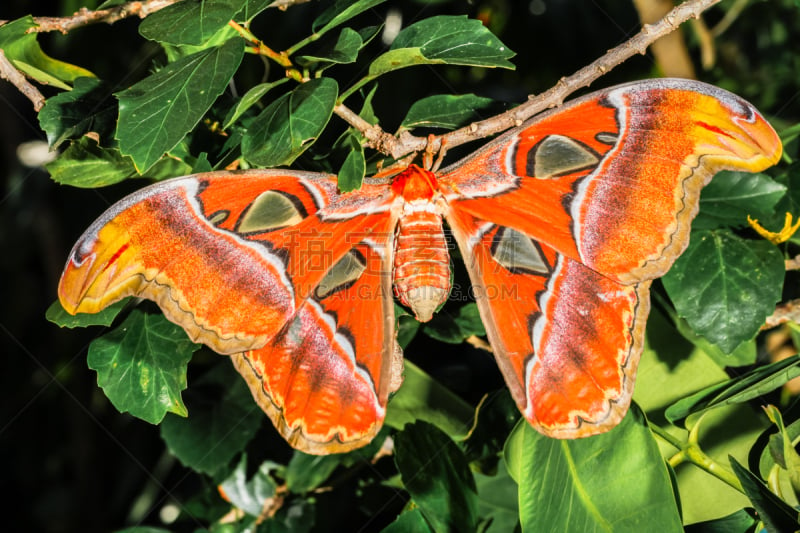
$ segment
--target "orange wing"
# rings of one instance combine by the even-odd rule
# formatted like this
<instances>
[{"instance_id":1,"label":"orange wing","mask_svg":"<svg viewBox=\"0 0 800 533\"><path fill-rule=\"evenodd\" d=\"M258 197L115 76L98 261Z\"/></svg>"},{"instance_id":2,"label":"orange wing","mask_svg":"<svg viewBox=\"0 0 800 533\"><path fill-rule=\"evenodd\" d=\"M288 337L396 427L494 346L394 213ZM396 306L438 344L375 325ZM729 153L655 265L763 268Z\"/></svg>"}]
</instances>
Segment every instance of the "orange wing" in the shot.
<instances>
[{"instance_id":1,"label":"orange wing","mask_svg":"<svg viewBox=\"0 0 800 533\"><path fill-rule=\"evenodd\" d=\"M72 250L59 286L61 303L68 312L94 312L130 294L156 301L169 319L183 327L191 338L221 353L234 354L234 364L246 379L256 399L282 433L294 446L312 453L340 452L366 444L381 426L389 393L399 385L402 356L395 343L391 277L394 228L398 216L392 211L392 191L384 186L369 186L343 196L337 192L335 177L309 173L259 170L238 173L224 172L201 174L159 183L133 194L112 207L91 226Z\"/></svg>"},{"instance_id":2,"label":"orange wing","mask_svg":"<svg viewBox=\"0 0 800 533\"><path fill-rule=\"evenodd\" d=\"M494 141L474 155L444 171L440 181L450 210L446 215L467 264L483 320L498 363L521 411L531 424L545 434L565 438L586 436L607 430L622 419L630 402L649 306L649 280L662 275L687 245L691 220L697 212L700 190L720 168L761 171L778 161L782 149L776 133L751 105L723 90L696 82L664 79L629 84L594 93L540 116Z\"/></svg>"}]
</instances>

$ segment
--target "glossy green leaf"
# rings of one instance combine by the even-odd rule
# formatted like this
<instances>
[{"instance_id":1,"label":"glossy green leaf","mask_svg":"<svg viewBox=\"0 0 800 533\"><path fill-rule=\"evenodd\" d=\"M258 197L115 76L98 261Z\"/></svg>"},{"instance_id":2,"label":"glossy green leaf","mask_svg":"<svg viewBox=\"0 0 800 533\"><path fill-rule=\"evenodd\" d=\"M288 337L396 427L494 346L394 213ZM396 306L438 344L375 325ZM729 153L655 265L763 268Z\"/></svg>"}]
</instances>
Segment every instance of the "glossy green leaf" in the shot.
<instances>
[{"instance_id":1,"label":"glossy green leaf","mask_svg":"<svg viewBox=\"0 0 800 533\"><path fill-rule=\"evenodd\" d=\"M193 382L185 395L189 416L185 418L174 416L167 416L160 426L161 435L171 453L177 457L185 466L212 476L222 471L237 454L241 452L255 434L266 417L253 399L249 389L229 361L223 360Z\"/></svg>"},{"instance_id":2,"label":"glossy green leaf","mask_svg":"<svg viewBox=\"0 0 800 533\"><path fill-rule=\"evenodd\" d=\"M472 425L473 419L473 410L470 405L440 384L407 359L404 363L404 381L402 386L390 399L385 422L386 426L401 430L405 425L418 420L425 421L435 425L452 437L460 438L466 435Z\"/></svg>"},{"instance_id":3,"label":"glossy green leaf","mask_svg":"<svg viewBox=\"0 0 800 533\"><path fill-rule=\"evenodd\" d=\"M311 80L301 85L291 92L282 96L271 103L253 122L242 141L242 153L248 161L261 166L270 167L290 164L311 145L323 131L332 113L338 93L337 83L332 78L321 78Z\"/></svg>"},{"instance_id":4,"label":"glossy green leaf","mask_svg":"<svg viewBox=\"0 0 800 533\"><path fill-rule=\"evenodd\" d=\"M0 25L0 48L12 64L23 73L41 83L67 90L71 87L68 84L81 77L96 77L93 73L83 68L57 60L45 54L40 47L37 40L37 32L27 33L28 29L38 26L31 15Z\"/></svg>"},{"instance_id":5,"label":"glossy green leaf","mask_svg":"<svg viewBox=\"0 0 800 533\"><path fill-rule=\"evenodd\" d=\"M116 135L119 140L121 152L132 157L137 168L143 170L148 168L180 142L184 137L200 120L216 99L224 90L238 67L244 53L242 40L233 39L219 47L202 51L172 63L128 89L117 94L120 102L119 124Z\"/></svg>"},{"instance_id":6,"label":"glossy green leaf","mask_svg":"<svg viewBox=\"0 0 800 533\"><path fill-rule=\"evenodd\" d=\"M800 356L793 356L768 365L758 367L744 374L709 387L683 398L669 407L665 413L666 418L673 423L680 421L692 414L696 414L712 408L737 403L743 403L764 395L774 390L795 377L800 376Z\"/></svg>"},{"instance_id":7,"label":"glossy green leaf","mask_svg":"<svg viewBox=\"0 0 800 533\"><path fill-rule=\"evenodd\" d=\"M47 133L48 142L51 148L56 148L67 139L77 139L90 132L96 132L101 139L110 138L116 125L116 102L111 96L110 92L101 81L95 78L82 77L75 80L72 91L65 91L48 98L38 115L40 127Z\"/></svg>"},{"instance_id":8,"label":"glossy green leaf","mask_svg":"<svg viewBox=\"0 0 800 533\"><path fill-rule=\"evenodd\" d=\"M128 302L128 299L124 299L110 305L99 312L94 314L80 313L76 315L71 315L65 311L57 299L47 310L45 316L47 320L61 327L71 328L93 326L97 325L102 326L110 326L118 315Z\"/></svg>"},{"instance_id":9,"label":"glossy green leaf","mask_svg":"<svg viewBox=\"0 0 800 533\"><path fill-rule=\"evenodd\" d=\"M287 466L286 476L287 486L292 493L304 493L316 488L329 478L333 472L342 462L342 454L336 454L326 455L322 456L306 454L302 452L296 451L292 457Z\"/></svg>"},{"instance_id":10,"label":"glossy green leaf","mask_svg":"<svg viewBox=\"0 0 800 533\"><path fill-rule=\"evenodd\" d=\"M434 533L434 531L425 519L421 509L417 508L412 508L400 514L395 521L382 530L382 533Z\"/></svg>"},{"instance_id":11,"label":"glossy green leaf","mask_svg":"<svg viewBox=\"0 0 800 533\"><path fill-rule=\"evenodd\" d=\"M639 408L634 404L619 426L606 433L588 438L572 440L551 439L540 434L523 420L509 440L504 454L511 475L518 481L520 517L523 531L539 531L538 526L545 523L550 531L613 532L636 532L656 530L660 532L683 532L669 475L656 443Z\"/></svg>"},{"instance_id":12,"label":"glossy green leaf","mask_svg":"<svg viewBox=\"0 0 800 533\"><path fill-rule=\"evenodd\" d=\"M355 62L359 51L364 44L359 33L349 28L344 28L341 32L336 42L332 46L324 47L323 52L313 55L305 55L297 57L297 63L304 67L310 67L318 63L345 64Z\"/></svg>"},{"instance_id":13,"label":"glossy green leaf","mask_svg":"<svg viewBox=\"0 0 800 533\"><path fill-rule=\"evenodd\" d=\"M232 473L221 483L219 487L231 503L248 514L259 517L263 511L265 501L275 496L277 486L270 473L280 467L276 464L268 461L261 464L258 469L249 480L247 476L247 454L242 454L241 459Z\"/></svg>"},{"instance_id":14,"label":"glossy green leaf","mask_svg":"<svg viewBox=\"0 0 800 533\"><path fill-rule=\"evenodd\" d=\"M459 308L458 313L454 316L444 313L439 313L434 316L432 320L422 326L424 333L430 337L443 342L455 344L459 344L467 338L475 335L482 336L486 334L476 303L470 303Z\"/></svg>"},{"instance_id":15,"label":"glossy green leaf","mask_svg":"<svg viewBox=\"0 0 800 533\"><path fill-rule=\"evenodd\" d=\"M186 417L187 411L181 398L181 391L186 388L186 375L187 365L193 354L199 347L190 341L180 327L168 321L160 314L153 315L134 309L116 329L94 340L89 347L87 361L89 367L98 373L98 384L118 411L125 412L154 424L159 423L169 411Z\"/></svg>"},{"instance_id":16,"label":"glossy green leaf","mask_svg":"<svg viewBox=\"0 0 800 533\"><path fill-rule=\"evenodd\" d=\"M455 129L466 125L471 122L487 118L487 112L496 104L492 99L477 96L473 94L463 95L436 95L421 99L413 103L401 125L406 128L411 129L417 127Z\"/></svg>"},{"instance_id":17,"label":"glossy green leaf","mask_svg":"<svg viewBox=\"0 0 800 533\"><path fill-rule=\"evenodd\" d=\"M230 111L223 122L223 129L227 129L249 109L259 101L269 90L286 82L290 78L285 78L271 83L262 83L253 87L246 92L238 102Z\"/></svg>"},{"instance_id":18,"label":"glossy green leaf","mask_svg":"<svg viewBox=\"0 0 800 533\"><path fill-rule=\"evenodd\" d=\"M170 5L146 17L139 26L139 31L142 36L153 41L178 45L199 45L211 37L218 31L226 26L231 19L245 6L247 0L205 0L201 2L183 1Z\"/></svg>"},{"instance_id":19,"label":"glossy green leaf","mask_svg":"<svg viewBox=\"0 0 800 533\"><path fill-rule=\"evenodd\" d=\"M776 177L775 181L786 187L786 193L777 204L775 207L775 214L772 219L765 217L759 220L762 224L770 228L779 229L784 222L785 213L792 213L796 218L800 213L800 161L797 161L785 168L784 172ZM791 237L789 242L796 244L800 243L800 234L796 233Z\"/></svg>"},{"instance_id":20,"label":"glossy green leaf","mask_svg":"<svg viewBox=\"0 0 800 533\"><path fill-rule=\"evenodd\" d=\"M424 516L436 531L475 531L477 523L477 514L478 502L476 485L468 464L461 450L449 437L433 425L421 421L407 425L395 438L395 461L405 486L415 504L421 509Z\"/></svg>"},{"instance_id":21,"label":"glossy green leaf","mask_svg":"<svg viewBox=\"0 0 800 533\"><path fill-rule=\"evenodd\" d=\"M734 472L741 483L744 491L758 512L760 518L764 523L768 531L781 532L797 531L800 527L800 517L797 510L790 506L773 493L769 489L760 479L740 464L735 458L731 457L730 461Z\"/></svg>"},{"instance_id":22,"label":"glossy green leaf","mask_svg":"<svg viewBox=\"0 0 800 533\"><path fill-rule=\"evenodd\" d=\"M363 181L366 171L366 162L360 134L351 129L344 134L341 141L348 154L338 173L338 186L341 192L347 192L359 189Z\"/></svg>"},{"instance_id":23,"label":"glossy green leaf","mask_svg":"<svg viewBox=\"0 0 800 533\"><path fill-rule=\"evenodd\" d=\"M360 14L365 11L374 7L384 2L386 0L337 0L334 4L329 7L319 16L314 21L312 25L313 30L316 34L320 35Z\"/></svg>"},{"instance_id":24,"label":"glossy green leaf","mask_svg":"<svg viewBox=\"0 0 800 533\"><path fill-rule=\"evenodd\" d=\"M161 159L153 165L143 174L138 174L130 157L122 155L117 149L100 147L92 137L84 137L72 143L59 158L45 165L53 180L58 183L83 188L96 188L117 183L129 178L140 177L162 179L189 174L193 168L177 158L167 157Z\"/></svg>"},{"instance_id":25,"label":"glossy green leaf","mask_svg":"<svg viewBox=\"0 0 800 533\"><path fill-rule=\"evenodd\" d=\"M773 405L769 405L764 408L770 421L778 427L779 433L774 438L770 438L770 448L773 450L780 449L772 453L776 461L787 473L791 488L795 498L800 494L800 456L794 446L794 439L784 424L780 410ZM780 447L776 444L779 439Z\"/></svg>"},{"instance_id":26,"label":"glossy green leaf","mask_svg":"<svg viewBox=\"0 0 800 533\"><path fill-rule=\"evenodd\" d=\"M684 317L693 329L727 352L731 352L741 343L752 338L756 334L766 318L773 312L776 302L780 299L785 272L782 254L775 246L764 240L749 241L741 238L727 230L693 232L688 248L663 278L663 283L680 316Z\"/></svg>"},{"instance_id":27,"label":"glossy green leaf","mask_svg":"<svg viewBox=\"0 0 800 533\"><path fill-rule=\"evenodd\" d=\"M514 65L506 60L516 55L509 49L478 20L469 19L465 16L451 16L443 15L423 19L402 30L391 45L390 52L401 50L417 50L426 61L459 65L489 67L499 67L513 69ZM392 70L406 65L395 65ZM373 64L382 62L380 57Z\"/></svg>"},{"instance_id":28,"label":"glossy green leaf","mask_svg":"<svg viewBox=\"0 0 800 533\"><path fill-rule=\"evenodd\" d=\"M747 226L747 216L757 219L773 215L777 202L786 194L786 187L765 174L756 174L734 171L722 171L702 190L700 201L700 213L693 223L693 229L709 228L713 229L724 226Z\"/></svg>"},{"instance_id":29,"label":"glossy green leaf","mask_svg":"<svg viewBox=\"0 0 800 533\"><path fill-rule=\"evenodd\" d=\"M98 145L96 140L90 137L84 137L70 144L60 157L47 164L46 168L56 183L83 188L95 188L114 184L136 175L136 170L131 159L113 148L105 148Z\"/></svg>"}]
</instances>

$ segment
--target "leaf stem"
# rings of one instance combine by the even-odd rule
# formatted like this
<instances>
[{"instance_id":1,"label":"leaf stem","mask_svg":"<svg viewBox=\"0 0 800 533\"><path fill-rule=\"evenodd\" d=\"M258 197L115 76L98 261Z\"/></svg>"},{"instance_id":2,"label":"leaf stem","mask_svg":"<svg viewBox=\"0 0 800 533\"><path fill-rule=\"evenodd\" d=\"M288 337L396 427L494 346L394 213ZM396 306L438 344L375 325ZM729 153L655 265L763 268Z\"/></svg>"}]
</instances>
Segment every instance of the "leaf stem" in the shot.
<instances>
[{"instance_id":1,"label":"leaf stem","mask_svg":"<svg viewBox=\"0 0 800 533\"><path fill-rule=\"evenodd\" d=\"M228 24L234 29L247 41L252 45L247 51L260 55L266 56L288 70L294 70L293 65L286 52L276 52L266 45L246 28L232 20ZM291 77L296 77L291 75L287 73Z\"/></svg>"}]
</instances>

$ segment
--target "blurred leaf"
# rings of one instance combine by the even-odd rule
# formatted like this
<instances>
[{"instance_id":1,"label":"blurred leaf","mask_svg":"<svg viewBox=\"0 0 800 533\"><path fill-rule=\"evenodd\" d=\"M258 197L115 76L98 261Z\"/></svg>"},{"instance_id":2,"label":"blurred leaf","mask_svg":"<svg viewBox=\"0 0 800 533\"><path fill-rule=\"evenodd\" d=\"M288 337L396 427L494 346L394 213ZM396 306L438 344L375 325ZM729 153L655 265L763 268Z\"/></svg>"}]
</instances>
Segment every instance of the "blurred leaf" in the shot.
<instances>
[{"instance_id":1,"label":"blurred leaf","mask_svg":"<svg viewBox=\"0 0 800 533\"><path fill-rule=\"evenodd\" d=\"M776 302L780 299L785 272L783 257L779 250L768 241L747 241L726 230L708 231L693 232L689 246L662 279L664 285L680 316L685 317L693 329L727 352L731 352L741 343L752 338L773 310Z\"/></svg>"},{"instance_id":2,"label":"blurred leaf","mask_svg":"<svg viewBox=\"0 0 800 533\"><path fill-rule=\"evenodd\" d=\"M469 123L486 117L480 112L489 110L495 103L492 99L477 96L473 94L463 95L436 95L421 99L413 103L401 125L406 128L411 129L417 127L456 129Z\"/></svg>"},{"instance_id":3,"label":"blurred leaf","mask_svg":"<svg viewBox=\"0 0 800 533\"><path fill-rule=\"evenodd\" d=\"M194 470L214 476L219 474L253 437L264 419L264 413L255 403L248 387L228 361L221 361L192 383L185 396L189 411L188 418L167 416L160 426L161 435L170 451L186 466Z\"/></svg>"},{"instance_id":4,"label":"blurred leaf","mask_svg":"<svg viewBox=\"0 0 800 533\"><path fill-rule=\"evenodd\" d=\"M116 329L94 340L89 347L87 361L89 368L97 371L98 383L117 410L131 414L153 424L159 423L168 411L186 417L187 411L181 397L181 391L186 388L186 367L193 354L199 347L188 339L182 329L159 314L147 314L135 308Z\"/></svg>"},{"instance_id":5,"label":"blurred leaf","mask_svg":"<svg viewBox=\"0 0 800 533\"><path fill-rule=\"evenodd\" d=\"M247 476L247 455L243 453L240 461L232 473L220 484L220 488L228 500L234 505L248 514L258 517L263 511L264 505L267 500L275 495L277 485L269 474L278 468L277 464L268 461L261 464L253 476L248 481Z\"/></svg>"},{"instance_id":6,"label":"blurred leaf","mask_svg":"<svg viewBox=\"0 0 800 533\"><path fill-rule=\"evenodd\" d=\"M290 93L281 96L264 109L254 121L242 140L242 151L245 158L255 164L267 167L271 167L290 164L312 144L323 131L329 120L336 102L338 91L337 83L332 78L317 78L302 84Z\"/></svg>"},{"instance_id":7,"label":"blurred leaf","mask_svg":"<svg viewBox=\"0 0 800 533\"><path fill-rule=\"evenodd\" d=\"M312 24L312 28L315 34L320 35L356 16L363 12L376 6L384 2L386 0L337 0L334 5L327 8L321 15L316 18Z\"/></svg>"},{"instance_id":8,"label":"blurred leaf","mask_svg":"<svg viewBox=\"0 0 800 533\"><path fill-rule=\"evenodd\" d=\"M39 125L47 133L48 143L51 148L56 148L66 140L81 138L85 133L96 132L100 138L110 138L116 125L116 103L111 97L110 91L105 87L102 81L95 78L89 78L82 77L76 79L72 90L59 93L47 99L45 105L38 114Z\"/></svg>"},{"instance_id":9,"label":"blurred leaf","mask_svg":"<svg viewBox=\"0 0 800 533\"><path fill-rule=\"evenodd\" d=\"M800 493L800 456L794 446L793 437L784 425L780 411L774 405L767 405L765 410L771 422L777 426L779 432L775 439L770 438L770 446L777 463L787 472L791 487L795 497ZM778 440L780 441L780 446L776 445Z\"/></svg>"},{"instance_id":10,"label":"blurred leaf","mask_svg":"<svg viewBox=\"0 0 800 533\"><path fill-rule=\"evenodd\" d=\"M480 529L485 533L505 533L514 531L519 523L518 494L518 488L516 483L509 475L504 464L501 460L497 473L491 477L478 473L474 473L478 495L478 505L479 515L482 524L488 524L487 529Z\"/></svg>"},{"instance_id":11,"label":"blurred leaf","mask_svg":"<svg viewBox=\"0 0 800 533\"><path fill-rule=\"evenodd\" d=\"M774 363L756 368L740 376L706 388L683 398L667 408L665 415L668 420L673 423L683 420L691 414L696 414L717 407L737 403L745 402L764 395L787 382L791 379L800 375L800 356L796 355Z\"/></svg>"},{"instance_id":12,"label":"blurred leaf","mask_svg":"<svg viewBox=\"0 0 800 533\"><path fill-rule=\"evenodd\" d=\"M519 482L520 518L523 530L537 530L537 524L546 524L551 531L591 531L638 532L651 530L656 523L660 532L683 531L670 479L664 462L642 412L634 403L621 423L609 432L584 439L562 440L544 437L523 420L509 439L504 453L510 474Z\"/></svg>"},{"instance_id":13,"label":"blurred leaf","mask_svg":"<svg viewBox=\"0 0 800 533\"><path fill-rule=\"evenodd\" d=\"M384 425L397 429L402 429L405 425L417 420L429 422L435 425L452 437L464 437L472 424L473 410L469 405L449 390L440 384L407 359L404 363L403 384L390 400Z\"/></svg>"},{"instance_id":14,"label":"blurred leaf","mask_svg":"<svg viewBox=\"0 0 800 533\"><path fill-rule=\"evenodd\" d=\"M754 515L753 509L741 509L729 515L718 519L696 523L685 526L685 533L754 533L759 520Z\"/></svg>"},{"instance_id":15,"label":"blurred leaf","mask_svg":"<svg viewBox=\"0 0 800 533\"><path fill-rule=\"evenodd\" d=\"M798 511L794 509L769 490L764 483L732 457L730 457L730 462L734 472L742 484L744 491L753 504L768 531L782 532L797 531L800 527L798 519Z\"/></svg>"},{"instance_id":16,"label":"blurred leaf","mask_svg":"<svg viewBox=\"0 0 800 533\"><path fill-rule=\"evenodd\" d=\"M120 102L119 123L116 136L119 140L121 152L132 157L138 169L146 170L181 141L188 131L194 128L219 95L223 92L238 67L243 55L243 44L241 40L233 39L219 47L202 51L172 63L128 89L117 94Z\"/></svg>"},{"instance_id":17,"label":"blurred leaf","mask_svg":"<svg viewBox=\"0 0 800 533\"><path fill-rule=\"evenodd\" d=\"M226 26L236 13L242 10L246 0L204 0L203 2L183 1L168 6L144 18L139 27L140 34L147 39L162 43L168 43L178 45L200 45L218 31Z\"/></svg>"},{"instance_id":18,"label":"blurred leaf","mask_svg":"<svg viewBox=\"0 0 800 533\"><path fill-rule=\"evenodd\" d=\"M69 314L63 308L57 299L47 310L45 315L47 320L61 327L71 328L93 326L97 325L102 326L110 326L116 317L125 306L130 301L126 298L108 306L98 313L93 314L81 313L74 315Z\"/></svg>"},{"instance_id":19,"label":"blurred leaf","mask_svg":"<svg viewBox=\"0 0 800 533\"><path fill-rule=\"evenodd\" d=\"M344 28L341 32L336 43L332 46L324 47L324 54L299 56L296 58L298 64L304 67L310 67L318 63L345 64L355 62L359 51L364 44L359 33L349 28Z\"/></svg>"},{"instance_id":20,"label":"blurred leaf","mask_svg":"<svg viewBox=\"0 0 800 533\"><path fill-rule=\"evenodd\" d=\"M434 533L434 531L425 519L420 508L413 508L401 513L394 522L382 530L382 533Z\"/></svg>"},{"instance_id":21,"label":"blurred leaf","mask_svg":"<svg viewBox=\"0 0 800 533\"><path fill-rule=\"evenodd\" d=\"M477 523L477 491L474 479L462 451L450 438L434 426L422 421L407 425L395 438L395 460L405 486L413 500L436 531L475 531Z\"/></svg>"},{"instance_id":22,"label":"blurred leaf","mask_svg":"<svg viewBox=\"0 0 800 533\"><path fill-rule=\"evenodd\" d=\"M722 171L702 190L700 201L700 212L692 227L696 229L707 228L713 229L724 226L746 226L748 215L756 219L771 216L777 203L786 193L786 187L780 184L767 175L733 171Z\"/></svg>"},{"instance_id":23,"label":"blurred leaf","mask_svg":"<svg viewBox=\"0 0 800 533\"><path fill-rule=\"evenodd\" d=\"M43 84L49 85L66 90L71 89L68 84L81 77L96 77L93 73L83 68L54 59L43 52L40 47L37 40L37 32L27 33L30 29L38 26L31 15L0 25L0 49L14 66L26 75Z\"/></svg>"}]
</instances>

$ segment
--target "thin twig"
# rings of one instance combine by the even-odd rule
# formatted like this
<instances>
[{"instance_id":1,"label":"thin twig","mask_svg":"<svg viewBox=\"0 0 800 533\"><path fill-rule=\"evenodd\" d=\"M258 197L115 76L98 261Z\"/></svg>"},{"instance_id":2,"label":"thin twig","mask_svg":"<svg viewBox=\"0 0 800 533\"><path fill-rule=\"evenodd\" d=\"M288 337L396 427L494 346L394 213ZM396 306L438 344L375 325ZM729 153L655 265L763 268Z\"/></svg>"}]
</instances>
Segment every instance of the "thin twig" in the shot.
<instances>
[{"instance_id":1,"label":"thin twig","mask_svg":"<svg viewBox=\"0 0 800 533\"><path fill-rule=\"evenodd\" d=\"M5 55L2 49L0 49L0 77L10 82L25 96L33 103L34 110L39 112L45 103L45 98L41 92L25 78L25 76L18 70L14 66Z\"/></svg>"},{"instance_id":2,"label":"thin twig","mask_svg":"<svg viewBox=\"0 0 800 533\"><path fill-rule=\"evenodd\" d=\"M308 2L312 0L277 0L269 5L268 8L276 8L282 11L286 11L290 7Z\"/></svg>"},{"instance_id":3,"label":"thin twig","mask_svg":"<svg viewBox=\"0 0 800 533\"><path fill-rule=\"evenodd\" d=\"M624 43L616 47L589 65L581 69L570 76L562 78L554 87L507 112L454 131L437 138L433 142L433 148L438 150L444 140L447 144L448 149L495 134L521 124L529 118L546 109L560 105L569 94L582 87L588 86L595 80L635 54L643 54L649 45L661 37L673 31L681 24L692 18L696 18L705 10L721 0L688 0L672 10L666 17L651 25L645 24L639 33ZM350 120L355 114L342 104L335 108L336 114L365 134L368 146L387 154L396 159L412 152L420 152L428 146L429 141L427 137L419 137L403 133L398 137L390 137L371 125L369 133Z\"/></svg>"},{"instance_id":4,"label":"thin twig","mask_svg":"<svg viewBox=\"0 0 800 533\"><path fill-rule=\"evenodd\" d=\"M66 17L33 17L37 25L28 32L43 32L58 31L65 34L73 29L91 24L104 23L112 24L120 20L133 16L144 18L152 13L178 2L180 0L148 0L130 2L107 9L93 11L82 8L72 16ZM3 20L0 24L1 26L9 21Z\"/></svg>"},{"instance_id":5,"label":"thin twig","mask_svg":"<svg viewBox=\"0 0 800 533\"><path fill-rule=\"evenodd\" d=\"M778 305L772 315L768 317L761 329L764 330L773 328L784 323L791 322L800 323L800 299L796 299Z\"/></svg>"}]
</instances>

